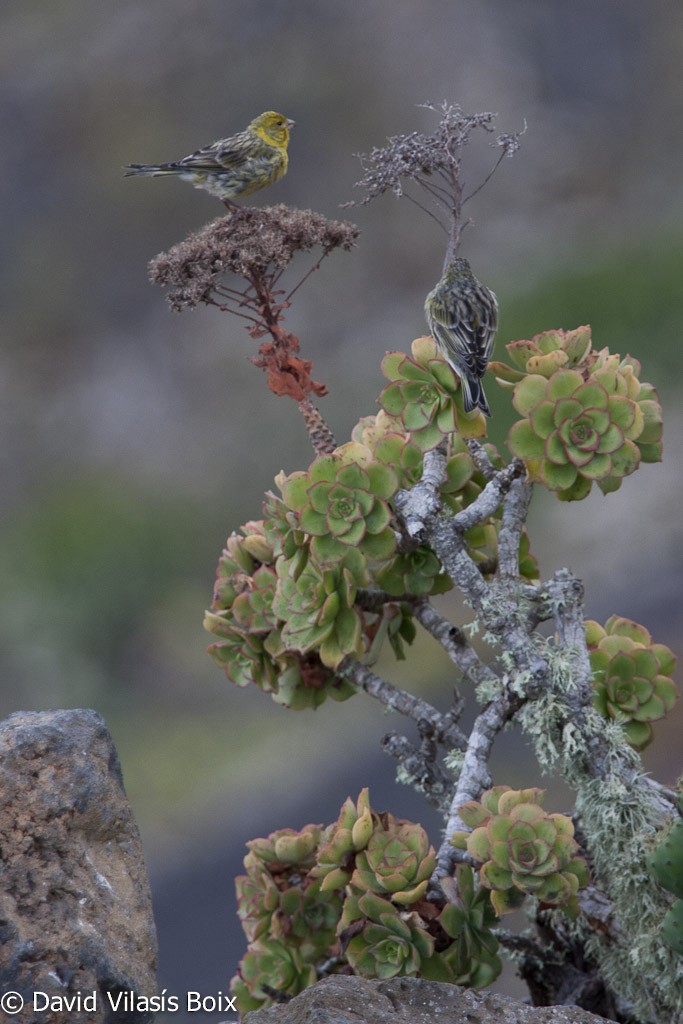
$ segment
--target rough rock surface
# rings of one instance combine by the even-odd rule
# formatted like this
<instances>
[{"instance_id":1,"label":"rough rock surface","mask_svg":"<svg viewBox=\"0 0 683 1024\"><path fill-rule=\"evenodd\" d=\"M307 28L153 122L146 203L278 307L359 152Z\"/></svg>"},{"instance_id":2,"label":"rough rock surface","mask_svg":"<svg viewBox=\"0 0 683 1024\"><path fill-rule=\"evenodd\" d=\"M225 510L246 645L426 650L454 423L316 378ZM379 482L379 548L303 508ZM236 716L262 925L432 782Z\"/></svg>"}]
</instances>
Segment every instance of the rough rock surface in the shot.
<instances>
[{"instance_id":1,"label":"rough rock surface","mask_svg":"<svg viewBox=\"0 0 683 1024\"><path fill-rule=\"evenodd\" d=\"M410 978L395 978L388 981L369 980L346 976L331 976L304 991L290 1002L247 1013L243 1024L605 1024L604 1019L579 1008L565 1006L547 1007L529 1007L502 996L484 992L476 992L453 985Z\"/></svg>"},{"instance_id":2,"label":"rough rock surface","mask_svg":"<svg viewBox=\"0 0 683 1024\"><path fill-rule=\"evenodd\" d=\"M135 1009L136 995L143 1002L155 993L156 939L149 889L138 830L126 796L117 754L103 719L92 710L66 710L47 712L18 712L0 723L0 1008L0 1019L43 1024L77 1024L91 1022L140 1024L152 1018L144 1009ZM24 1010L16 1013L16 1000L24 999ZM14 993L14 1002L1 1003L8 992Z\"/></svg>"}]
</instances>

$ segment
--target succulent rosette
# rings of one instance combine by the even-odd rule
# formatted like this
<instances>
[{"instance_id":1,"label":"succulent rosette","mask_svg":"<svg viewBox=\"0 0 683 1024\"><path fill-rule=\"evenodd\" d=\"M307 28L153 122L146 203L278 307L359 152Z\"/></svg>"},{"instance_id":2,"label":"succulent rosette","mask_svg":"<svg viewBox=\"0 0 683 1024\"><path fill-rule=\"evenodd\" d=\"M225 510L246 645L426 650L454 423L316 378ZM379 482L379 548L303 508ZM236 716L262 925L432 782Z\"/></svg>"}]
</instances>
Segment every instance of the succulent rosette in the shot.
<instances>
[{"instance_id":1,"label":"succulent rosette","mask_svg":"<svg viewBox=\"0 0 683 1024\"><path fill-rule=\"evenodd\" d=\"M642 429L634 440L639 450L641 462L652 463L661 461L662 455L663 413L656 389L650 384L639 380L641 365L639 361L629 356L622 358L617 354L611 354L606 348L594 354L595 360L591 367L591 378L601 383L610 394L618 395L636 403L642 418ZM600 484L602 491L616 490L620 485L620 478L602 480Z\"/></svg>"},{"instance_id":2,"label":"succulent rosette","mask_svg":"<svg viewBox=\"0 0 683 1024\"><path fill-rule=\"evenodd\" d=\"M450 590L453 585L451 579L444 571L439 560L432 550L425 546L419 546L413 550L397 555L377 573L377 584L391 596L439 594Z\"/></svg>"},{"instance_id":3,"label":"succulent rosette","mask_svg":"<svg viewBox=\"0 0 683 1024\"><path fill-rule=\"evenodd\" d=\"M278 479L285 505L298 516L299 528L310 537L310 550L320 564L335 562L351 548L360 552L369 560L382 560L391 556L395 547L394 534L390 526L391 516L388 500L398 489L397 474L387 465L374 461L368 448L350 441L330 455L319 456L306 472L297 472Z\"/></svg>"},{"instance_id":4,"label":"succulent rosette","mask_svg":"<svg viewBox=\"0 0 683 1024\"><path fill-rule=\"evenodd\" d=\"M515 341L506 346L514 366L495 361L489 365L502 386L514 388L513 405L525 418L512 426L507 441L510 451L525 461L530 478L545 485L563 500L580 500L590 492L594 481L605 494L618 489L624 477L635 471L642 462L660 462L662 455L662 412L656 391L650 384L639 381L640 363L631 357L592 349L591 327L583 326L571 331L556 330L544 332L529 340Z\"/></svg>"},{"instance_id":5,"label":"succulent rosette","mask_svg":"<svg viewBox=\"0 0 683 1024\"><path fill-rule=\"evenodd\" d=\"M400 487L408 487L420 478L423 462L423 452L411 439L399 417L390 416L383 408L375 415L363 417L352 430L351 439L367 448L375 460L391 467L398 475Z\"/></svg>"},{"instance_id":6,"label":"succulent rosette","mask_svg":"<svg viewBox=\"0 0 683 1024\"><path fill-rule=\"evenodd\" d=\"M578 847L571 818L560 814L548 814L541 808L544 791L536 789L517 791L503 785L486 792L480 802L472 801L459 808L461 818L473 831L455 833L451 841L481 864L479 875L481 884L490 889L492 906L499 916L519 907L526 895L533 895L544 903L561 906L571 914L577 911L576 894L588 879L585 861L577 855Z\"/></svg>"},{"instance_id":7,"label":"succulent rosette","mask_svg":"<svg viewBox=\"0 0 683 1024\"><path fill-rule=\"evenodd\" d=\"M318 980L315 965L306 961L301 951L296 946L282 940L262 938L251 944L239 966L239 973L231 981L231 991L235 997L238 1010L243 1013L272 1003L271 993L275 991L285 996L295 996Z\"/></svg>"},{"instance_id":8,"label":"succulent rosette","mask_svg":"<svg viewBox=\"0 0 683 1024\"><path fill-rule=\"evenodd\" d=\"M301 549L307 547L307 539L299 524L298 516L287 507L280 497L267 491L264 503L264 510L266 517L264 524L264 532L273 549L275 557L291 558ZM275 480L281 480L285 479L283 474Z\"/></svg>"},{"instance_id":9,"label":"succulent rosette","mask_svg":"<svg viewBox=\"0 0 683 1024\"><path fill-rule=\"evenodd\" d=\"M274 568L262 560L273 556L273 544L266 536L267 524L251 523L242 528L248 534L244 537L234 534L229 540L219 562L212 609L205 613L204 627L217 638L208 648L209 653L231 681L240 686L255 685L272 696L276 702L296 710L318 706L329 697L339 701L347 699L356 692L353 685L334 674L330 668L322 663L315 650L303 652L288 648L282 638L282 621L273 607L279 578ZM307 550L296 549L300 564L306 564ZM280 555L276 562L283 563Z\"/></svg>"},{"instance_id":10,"label":"succulent rosette","mask_svg":"<svg viewBox=\"0 0 683 1024\"><path fill-rule=\"evenodd\" d=\"M380 655L386 639L388 641L397 660L405 660L405 644L412 645L417 634L412 608L407 602L386 602L382 604L380 612L371 614L364 613L364 631L368 645L364 660L367 665L375 664Z\"/></svg>"},{"instance_id":11,"label":"succulent rosette","mask_svg":"<svg viewBox=\"0 0 683 1024\"><path fill-rule=\"evenodd\" d=\"M274 610L283 623L280 640L285 647L306 654L316 649L323 664L335 670L347 655L361 656L365 645L360 614L354 605L358 585L367 581L364 559L358 549L349 548L335 566L323 567L313 558L279 559L277 567L278 583L273 605Z\"/></svg>"},{"instance_id":12,"label":"succulent rosette","mask_svg":"<svg viewBox=\"0 0 683 1024\"><path fill-rule=\"evenodd\" d=\"M375 816L371 809L369 799L369 790L364 787L355 803L349 796L342 806L337 821L325 829L318 852L316 864L312 870L312 876L323 879L322 888L327 891L345 887L350 882L355 854L366 846L375 827Z\"/></svg>"},{"instance_id":13,"label":"succulent rosette","mask_svg":"<svg viewBox=\"0 0 683 1024\"><path fill-rule=\"evenodd\" d=\"M253 684L265 692L274 694L277 690L280 668L264 646L264 638L257 634L251 634L238 629L230 619L225 617L228 613L217 614L207 611L204 617L204 628L219 638L207 648L209 654L232 682L241 687Z\"/></svg>"},{"instance_id":14,"label":"succulent rosette","mask_svg":"<svg viewBox=\"0 0 683 1024\"><path fill-rule=\"evenodd\" d=\"M529 340L514 341L505 346L514 366L497 361L491 361L489 367L501 385L512 388L527 375L541 375L548 378L558 370L563 368L570 369L588 367L593 357L591 328L588 324L569 331L558 329L540 333Z\"/></svg>"},{"instance_id":15,"label":"succulent rosette","mask_svg":"<svg viewBox=\"0 0 683 1024\"><path fill-rule=\"evenodd\" d=\"M314 864L322 833L322 825L309 824L298 830L284 828L271 833L268 837L251 840L246 844L250 852L247 856L280 870L294 865L307 868Z\"/></svg>"},{"instance_id":16,"label":"succulent rosette","mask_svg":"<svg viewBox=\"0 0 683 1024\"><path fill-rule=\"evenodd\" d=\"M336 940L336 930L342 909L342 898L339 892L322 892L319 882L311 878L299 868L276 872L247 857L244 862L248 872L236 879L238 914L249 943L263 937L283 939L301 949L307 960L324 957Z\"/></svg>"},{"instance_id":17,"label":"succulent rosette","mask_svg":"<svg viewBox=\"0 0 683 1024\"><path fill-rule=\"evenodd\" d=\"M344 930L341 935L353 934L345 948L346 959L355 973L368 978L388 979L397 976L417 976L422 966L432 955L435 941L426 930L424 922L417 913L401 911L387 900L371 892L365 892L359 895L347 895L341 926Z\"/></svg>"},{"instance_id":18,"label":"succulent rosette","mask_svg":"<svg viewBox=\"0 0 683 1024\"><path fill-rule=\"evenodd\" d=\"M423 897L436 864L435 853L426 833L420 825L396 819L387 814L378 816L372 833L365 847L356 853L354 870L351 877L351 885L360 890L366 890L380 894L403 906L414 903Z\"/></svg>"},{"instance_id":19,"label":"succulent rosette","mask_svg":"<svg viewBox=\"0 0 683 1024\"><path fill-rule=\"evenodd\" d=\"M512 425L506 442L512 454L524 460L530 478L543 484L564 500L578 500L587 496L594 481L604 485L604 490L612 490L616 481L634 472L639 467L641 455L635 441L643 431L644 417L639 404L626 395L610 393L604 383L591 377L587 382L579 371L561 369L548 378L538 375L528 375L514 387L513 405L525 418Z\"/></svg>"},{"instance_id":20,"label":"succulent rosette","mask_svg":"<svg viewBox=\"0 0 683 1024\"><path fill-rule=\"evenodd\" d=\"M468 865L459 863L456 867L454 878L443 879L441 883L448 900L438 919L438 923L452 942L430 960L421 974L425 977L480 989L491 984L501 972L502 966L498 953L499 944L491 930L499 922L492 907L489 890L483 887L475 890L473 869Z\"/></svg>"},{"instance_id":21,"label":"succulent rosette","mask_svg":"<svg viewBox=\"0 0 683 1024\"><path fill-rule=\"evenodd\" d=\"M413 342L411 348L412 358L400 352L387 353L381 364L382 371L390 382L382 391L378 400L387 415L400 421L415 445L423 451L436 447L445 435L458 431L465 437L480 437L486 434L485 418L478 409L468 414L464 412L458 376L438 353L434 340L430 337L421 337Z\"/></svg>"},{"instance_id":22,"label":"succulent rosette","mask_svg":"<svg viewBox=\"0 0 683 1024\"><path fill-rule=\"evenodd\" d=\"M653 738L652 722L662 718L673 708L677 697L676 688L671 676L676 666L676 658L666 645L653 643L651 635L646 628L628 619L614 615L602 626L589 619L585 625L594 685L594 706L605 716L621 723L629 743L638 751L645 749Z\"/></svg>"},{"instance_id":23,"label":"succulent rosette","mask_svg":"<svg viewBox=\"0 0 683 1024\"><path fill-rule=\"evenodd\" d=\"M364 788L355 804L350 798L343 805L337 822L325 831L318 854L317 863L312 872L314 877L323 877L323 890L351 885L349 892L371 891L383 896L402 906L413 904L423 897L436 862L434 850L424 830L420 825L394 818L389 812L378 814L371 810L368 791Z\"/></svg>"},{"instance_id":24,"label":"succulent rosette","mask_svg":"<svg viewBox=\"0 0 683 1024\"><path fill-rule=\"evenodd\" d=\"M232 615L237 625L250 633L268 633L277 627L277 619L273 611L273 600L277 581L277 577L274 569L266 565L261 565L249 579L248 583L234 598L231 608Z\"/></svg>"}]
</instances>

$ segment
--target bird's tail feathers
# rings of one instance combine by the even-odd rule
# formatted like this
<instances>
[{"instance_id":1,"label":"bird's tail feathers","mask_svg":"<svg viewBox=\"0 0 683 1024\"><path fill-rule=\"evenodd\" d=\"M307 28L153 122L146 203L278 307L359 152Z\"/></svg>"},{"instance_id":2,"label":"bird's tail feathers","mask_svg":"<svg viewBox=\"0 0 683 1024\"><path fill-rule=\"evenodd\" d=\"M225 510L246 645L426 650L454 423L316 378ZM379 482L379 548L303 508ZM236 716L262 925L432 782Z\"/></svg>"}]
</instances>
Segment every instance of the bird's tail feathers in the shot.
<instances>
[{"instance_id":1,"label":"bird's tail feathers","mask_svg":"<svg viewBox=\"0 0 683 1024\"><path fill-rule=\"evenodd\" d=\"M460 379L463 397L463 404L465 412L470 412L478 408L487 416L491 417L491 412L481 383L479 379L462 375Z\"/></svg>"},{"instance_id":2,"label":"bird's tail feathers","mask_svg":"<svg viewBox=\"0 0 683 1024\"><path fill-rule=\"evenodd\" d=\"M137 175L144 176L159 176L176 174L180 171L176 164L148 165L128 164L124 176L133 176Z\"/></svg>"}]
</instances>

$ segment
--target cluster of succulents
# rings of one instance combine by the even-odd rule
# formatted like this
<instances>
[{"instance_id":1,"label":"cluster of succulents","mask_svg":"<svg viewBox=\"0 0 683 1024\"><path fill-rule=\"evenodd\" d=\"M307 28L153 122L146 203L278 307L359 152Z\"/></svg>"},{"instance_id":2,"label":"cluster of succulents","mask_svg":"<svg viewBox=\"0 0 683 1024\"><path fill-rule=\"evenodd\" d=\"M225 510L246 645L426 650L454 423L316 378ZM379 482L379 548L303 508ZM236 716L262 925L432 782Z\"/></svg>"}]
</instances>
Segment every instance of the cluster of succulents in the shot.
<instances>
[{"instance_id":1,"label":"cluster of succulents","mask_svg":"<svg viewBox=\"0 0 683 1024\"><path fill-rule=\"evenodd\" d=\"M275 995L294 995L316 980L324 970L384 979L404 974L478 987L491 983L501 970L497 941L490 930L496 920L487 889L475 890L472 868L462 865L444 887L444 898L437 903L426 900L426 891L436 863L435 854L421 826L372 810L366 788L355 802L349 798L342 807L337 821L326 828L310 824L299 832L286 829L250 843L245 862L246 873L236 880L238 912L249 946L231 986L240 1012L269 1004Z\"/></svg>"},{"instance_id":2,"label":"cluster of succulents","mask_svg":"<svg viewBox=\"0 0 683 1024\"><path fill-rule=\"evenodd\" d=\"M315 707L329 697L342 701L356 692L353 686L335 672L347 656L374 658L386 638L399 658L403 656L403 644L413 642L415 627L405 605L390 600L367 611L356 600L358 589L376 583L379 573L391 569L397 554L390 499L399 487L399 475L388 463L395 453L396 438L388 438L382 448L383 459L376 458L369 448L356 440L316 459L305 473L280 474L276 480L280 493L266 495L265 520L251 521L230 537L219 561L212 605L205 617L204 627L217 638L208 651L232 681L243 687L251 682L291 709ZM394 594L424 594L419 555L394 569L393 578L408 576L406 586L394 584ZM433 554L427 567L430 593L443 588L444 576ZM406 470L422 460L421 452L401 438Z\"/></svg>"},{"instance_id":3,"label":"cluster of succulents","mask_svg":"<svg viewBox=\"0 0 683 1024\"><path fill-rule=\"evenodd\" d=\"M651 635L646 628L624 617L612 615L603 627L593 620L586 620L585 627L593 675L594 705L604 716L621 723L629 743L638 751L645 749L653 739L652 722L663 718L673 707L677 698L676 687L672 677L676 663L675 655L666 645L653 643Z\"/></svg>"},{"instance_id":4,"label":"cluster of succulents","mask_svg":"<svg viewBox=\"0 0 683 1024\"><path fill-rule=\"evenodd\" d=\"M496 361L491 367L501 385L513 388L513 407L523 418L512 425L507 438L507 445L512 454L524 460L530 479L543 484L563 500L580 500L587 496L595 482L605 494L618 489L624 478L634 472L641 463L661 460L662 412L655 388L639 380L641 367L636 359L593 349L590 328L586 326L572 331L547 331L527 341L513 342L506 346L514 367Z\"/></svg>"},{"instance_id":5,"label":"cluster of succulents","mask_svg":"<svg viewBox=\"0 0 683 1024\"><path fill-rule=\"evenodd\" d=\"M247 873L236 878L239 917L249 944L238 974L232 979L232 990L241 1013L270 1003L270 990L293 996L317 981L316 964L325 960L335 943L342 903L340 894L334 891L322 893L320 883L310 875L321 835L321 826L309 825L298 831L282 829L265 838L248 842L249 852L243 861Z\"/></svg>"},{"instance_id":6,"label":"cluster of succulents","mask_svg":"<svg viewBox=\"0 0 683 1024\"><path fill-rule=\"evenodd\" d=\"M459 830L450 839L456 848L464 850L479 864L480 884L491 890L491 902L496 914L502 915L518 908L527 896L534 896L544 904L561 907L571 915L577 911L577 891L589 881L585 861L577 855L578 847L571 818L560 814L549 814L541 807L545 791L535 788L514 790L507 786L496 786L482 794L481 801L470 801L458 809L461 818L471 831Z\"/></svg>"},{"instance_id":7,"label":"cluster of succulents","mask_svg":"<svg viewBox=\"0 0 683 1024\"><path fill-rule=\"evenodd\" d=\"M400 418L381 412L358 423L352 441L314 460L308 470L277 475L279 493L266 495L265 519L249 522L229 538L219 562L212 606L206 613L204 627L216 637L208 652L236 685L255 684L276 701L294 709L315 707L327 699L345 700L356 691L337 671L347 656L374 661L386 639L399 659L404 656L404 644L413 642L415 630L408 601L445 592L453 586L435 553L426 545L400 547L392 498L400 488L410 487L420 479L424 453ZM487 481L475 465L461 432L450 435L442 502L454 514L478 498ZM469 552L485 576L496 571L500 510L486 522L472 527L463 536ZM534 580L538 577L536 562L529 554L528 535L523 531L520 546L521 575ZM357 599L359 589L381 590L386 599L369 608ZM490 444L486 450L494 465L503 466L499 453ZM441 359L426 359L426 367L446 366ZM424 357L421 344L415 343L418 354ZM469 425L482 417L478 411Z\"/></svg>"},{"instance_id":8,"label":"cluster of succulents","mask_svg":"<svg viewBox=\"0 0 683 1024\"><path fill-rule=\"evenodd\" d=\"M241 535L232 534L219 560L212 606L205 614L204 627L217 638L208 648L210 654L231 680L239 686L255 685L272 696L275 701L293 709L316 707L326 699L345 700L355 692L352 685L334 673L321 659L317 651L286 646L283 640L283 623L274 608L279 582L276 566L285 560L283 555L277 556L265 522L258 521L245 524Z\"/></svg>"},{"instance_id":9,"label":"cluster of succulents","mask_svg":"<svg viewBox=\"0 0 683 1024\"><path fill-rule=\"evenodd\" d=\"M667 911L662 922L662 936L668 945L679 955L683 955L683 817L683 796L678 799L678 815L662 836L649 857L649 867L658 883L676 897L673 904Z\"/></svg>"}]
</instances>

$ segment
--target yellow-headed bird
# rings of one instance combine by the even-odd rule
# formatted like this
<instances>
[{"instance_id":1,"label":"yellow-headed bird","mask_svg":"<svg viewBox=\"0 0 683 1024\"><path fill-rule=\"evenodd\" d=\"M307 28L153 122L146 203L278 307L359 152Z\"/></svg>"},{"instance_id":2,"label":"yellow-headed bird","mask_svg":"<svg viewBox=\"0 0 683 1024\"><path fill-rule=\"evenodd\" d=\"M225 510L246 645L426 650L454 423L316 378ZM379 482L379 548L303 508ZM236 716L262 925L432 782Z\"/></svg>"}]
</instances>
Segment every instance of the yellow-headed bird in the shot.
<instances>
[{"instance_id":1,"label":"yellow-headed bird","mask_svg":"<svg viewBox=\"0 0 683 1024\"><path fill-rule=\"evenodd\" d=\"M125 174L153 176L175 175L216 196L229 205L234 198L248 196L280 179L286 173L288 165L287 149L291 130L296 123L275 111L267 111L255 118L245 130L227 138L218 140L177 161L155 165L130 164Z\"/></svg>"},{"instance_id":2,"label":"yellow-headed bird","mask_svg":"<svg viewBox=\"0 0 683 1024\"><path fill-rule=\"evenodd\" d=\"M475 278L467 258L455 257L450 262L442 278L425 300L425 314L429 328L440 352L460 378L465 412L478 408L490 417L490 410L481 381L492 353L498 321L498 307L495 294Z\"/></svg>"}]
</instances>

